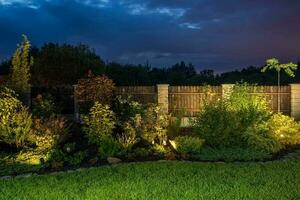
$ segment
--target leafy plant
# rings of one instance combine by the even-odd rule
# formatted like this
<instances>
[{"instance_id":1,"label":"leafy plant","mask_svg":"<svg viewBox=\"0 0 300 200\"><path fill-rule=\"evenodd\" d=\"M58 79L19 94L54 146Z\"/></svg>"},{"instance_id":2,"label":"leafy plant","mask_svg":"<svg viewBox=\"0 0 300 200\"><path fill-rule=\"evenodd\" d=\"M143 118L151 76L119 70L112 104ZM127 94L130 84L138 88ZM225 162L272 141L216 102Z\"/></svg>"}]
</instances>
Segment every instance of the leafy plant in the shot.
<instances>
[{"instance_id":1,"label":"leafy plant","mask_svg":"<svg viewBox=\"0 0 300 200\"><path fill-rule=\"evenodd\" d=\"M141 127L141 137L145 140L152 144L157 143L160 145L162 145L166 144L167 136L167 129L169 125L170 119L170 115L166 114L159 106L152 105L150 104L146 109L144 115L142 116Z\"/></svg>"},{"instance_id":2,"label":"leafy plant","mask_svg":"<svg viewBox=\"0 0 300 200\"><path fill-rule=\"evenodd\" d=\"M285 115L278 113L280 114L274 114L268 122L268 127L274 136L281 144L285 145L289 145L300 144L300 123L295 121L295 119Z\"/></svg>"},{"instance_id":3,"label":"leafy plant","mask_svg":"<svg viewBox=\"0 0 300 200\"><path fill-rule=\"evenodd\" d=\"M271 136L271 135L264 131L262 125L271 117L271 113L268 108L266 99L262 96L250 94L252 87L244 83L245 84L236 84L233 88L232 92L229 94L228 98L224 98L218 101L208 103L204 105L204 109L195 120L193 126L196 133L201 138L205 139L207 145L214 147L256 147L260 146L265 150L267 149L273 152L277 149L278 150L276 141Z\"/></svg>"},{"instance_id":4,"label":"leafy plant","mask_svg":"<svg viewBox=\"0 0 300 200\"><path fill-rule=\"evenodd\" d=\"M116 122L115 121L115 116L108 105L103 105L97 102L96 102L92 108L90 109L90 113L86 116L83 117L83 123L84 125L83 130L88 138L89 142L92 143L96 143L97 145L97 141L103 136L112 136L113 130L115 127Z\"/></svg>"},{"instance_id":5,"label":"leafy plant","mask_svg":"<svg viewBox=\"0 0 300 200\"><path fill-rule=\"evenodd\" d=\"M283 71L288 75L292 77L295 77L294 71L296 71L298 66L297 64L292 63L280 64L278 60L276 58L273 58L266 60L266 64L262 69L262 70L260 71L265 72L268 70L275 70L277 71L277 75L278 93L280 92L280 74L281 70L285 70ZM280 95L278 95L278 104L277 109L278 107L278 112L280 112Z\"/></svg>"},{"instance_id":6,"label":"leafy plant","mask_svg":"<svg viewBox=\"0 0 300 200\"><path fill-rule=\"evenodd\" d=\"M0 92L0 141L1 141L10 145L15 145L18 147L24 146L27 139L31 132L32 118L26 107L22 105L22 102L17 99L15 92L7 88L3 88Z\"/></svg>"},{"instance_id":7,"label":"leafy plant","mask_svg":"<svg viewBox=\"0 0 300 200\"><path fill-rule=\"evenodd\" d=\"M52 116L52 117L45 119L34 119L33 135L31 137L31 141L35 143L38 149L44 152L48 152L52 150L53 149L58 148L58 145L64 142L69 136L69 126L67 125L67 121L62 117L56 117Z\"/></svg>"},{"instance_id":8,"label":"leafy plant","mask_svg":"<svg viewBox=\"0 0 300 200\"><path fill-rule=\"evenodd\" d=\"M184 136L180 136L175 138L175 143L176 151L181 154L189 154L193 155L196 154L200 154L202 149L203 143L204 145L204 140L200 139L196 137Z\"/></svg>"},{"instance_id":9,"label":"leafy plant","mask_svg":"<svg viewBox=\"0 0 300 200\"><path fill-rule=\"evenodd\" d=\"M93 74L89 73L88 77L79 80L75 90L75 94L78 101L79 107L81 112L86 113L87 113L89 109L93 106L95 102L98 102L103 105L107 105L111 106L112 102L113 94L115 87L113 81L105 76L94 76Z\"/></svg>"},{"instance_id":10,"label":"leafy plant","mask_svg":"<svg viewBox=\"0 0 300 200\"><path fill-rule=\"evenodd\" d=\"M73 166L77 166L81 164L83 160L87 157L87 152L85 151L80 151L78 152L77 152L72 155L66 156L64 157L64 161Z\"/></svg>"},{"instance_id":11,"label":"leafy plant","mask_svg":"<svg viewBox=\"0 0 300 200\"><path fill-rule=\"evenodd\" d=\"M117 142L113 137L113 129L115 128L116 120L114 113L111 111L109 106L107 105L103 105L97 102L96 102L92 108L91 107L89 115L83 117L83 123L84 125L83 130L90 144L94 144L98 146L100 156L102 157L111 156L118 152L119 150L119 146Z\"/></svg>"},{"instance_id":12,"label":"leafy plant","mask_svg":"<svg viewBox=\"0 0 300 200\"><path fill-rule=\"evenodd\" d=\"M54 98L50 95L46 95L44 96L40 94L39 93L33 102L33 106L32 111L33 115L39 117L47 118L51 116L55 115L59 113L59 108L55 105Z\"/></svg>"},{"instance_id":13,"label":"leafy plant","mask_svg":"<svg viewBox=\"0 0 300 200\"><path fill-rule=\"evenodd\" d=\"M33 64L33 57L30 57L29 54L31 44L26 35L22 35L23 39L22 43L18 46L13 56L12 61L12 73L10 86L16 91L20 94L28 93L30 89L30 83L29 85L30 77L30 68Z\"/></svg>"},{"instance_id":14,"label":"leafy plant","mask_svg":"<svg viewBox=\"0 0 300 200\"><path fill-rule=\"evenodd\" d=\"M133 118L131 121L127 122L125 122L123 126L123 130L124 132L120 135L118 135L118 140L122 147L128 152L129 152L133 149L132 148L139 140L137 137L137 132L138 126L136 118Z\"/></svg>"}]
</instances>

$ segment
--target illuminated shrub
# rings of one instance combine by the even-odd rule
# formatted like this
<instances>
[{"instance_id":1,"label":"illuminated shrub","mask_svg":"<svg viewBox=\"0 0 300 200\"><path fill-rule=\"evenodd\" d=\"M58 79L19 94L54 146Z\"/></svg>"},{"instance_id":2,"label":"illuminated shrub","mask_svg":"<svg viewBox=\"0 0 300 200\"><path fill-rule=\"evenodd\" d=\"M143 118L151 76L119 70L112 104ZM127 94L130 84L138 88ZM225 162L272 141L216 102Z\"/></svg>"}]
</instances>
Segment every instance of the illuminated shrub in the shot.
<instances>
[{"instance_id":1,"label":"illuminated shrub","mask_svg":"<svg viewBox=\"0 0 300 200\"><path fill-rule=\"evenodd\" d=\"M139 119L139 115L136 116L129 121L124 123L122 129L123 127L123 132L119 135L118 136L118 140L122 147L124 149L128 152L130 152L131 151L133 146L139 141L138 135L139 125L140 124Z\"/></svg>"},{"instance_id":2,"label":"illuminated shrub","mask_svg":"<svg viewBox=\"0 0 300 200\"><path fill-rule=\"evenodd\" d=\"M289 145L300 144L300 123L295 121L294 118L280 114L274 114L268 122L268 127L274 136L281 144L285 145Z\"/></svg>"},{"instance_id":3,"label":"illuminated shrub","mask_svg":"<svg viewBox=\"0 0 300 200\"><path fill-rule=\"evenodd\" d=\"M175 142L174 148L175 148L178 153L183 154L189 154L193 155L200 154L204 143L204 140L200 139L196 137L186 136L178 136L180 137L176 137L174 142Z\"/></svg>"},{"instance_id":4,"label":"illuminated shrub","mask_svg":"<svg viewBox=\"0 0 300 200\"><path fill-rule=\"evenodd\" d=\"M141 130L140 130L142 138L152 144L157 143L160 145L166 144L168 128L170 120L170 115L166 114L159 106L153 105L149 105L142 116L141 125Z\"/></svg>"},{"instance_id":5,"label":"illuminated shrub","mask_svg":"<svg viewBox=\"0 0 300 200\"><path fill-rule=\"evenodd\" d=\"M251 86L244 84L236 84L228 97L218 101L208 103L204 105L204 109L195 120L193 126L196 133L199 137L205 139L205 143L210 146L219 147L253 147L264 149L269 149L272 153L277 149L274 138L261 127L264 122L269 120L271 116L271 112L267 109L267 100L262 96L250 94ZM269 146L268 148L263 145Z\"/></svg>"},{"instance_id":6,"label":"illuminated shrub","mask_svg":"<svg viewBox=\"0 0 300 200\"><path fill-rule=\"evenodd\" d=\"M38 149L42 152L49 152L49 151L58 147L58 145L65 141L69 136L69 126L67 125L67 121L62 117L57 117L51 116L50 118L40 119L34 119L34 123L32 140L36 145Z\"/></svg>"},{"instance_id":7,"label":"illuminated shrub","mask_svg":"<svg viewBox=\"0 0 300 200\"><path fill-rule=\"evenodd\" d=\"M95 76L91 74L86 78L82 79L81 78L78 82L75 92L75 94L77 98L79 106L81 112L86 113L87 113L92 106L93 106L96 101L102 104L103 105L110 105L111 107L112 102L113 94L115 87L113 81L105 76Z\"/></svg>"},{"instance_id":8,"label":"illuminated shrub","mask_svg":"<svg viewBox=\"0 0 300 200\"><path fill-rule=\"evenodd\" d=\"M118 152L119 146L117 142L113 136L113 131L115 127L116 123L116 119L114 113L110 109L109 105L103 105L97 102L96 102L90 110L89 114L83 117L83 123L84 125L83 130L90 144L93 144L98 146L100 156L103 157L111 156Z\"/></svg>"},{"instance_id":9,"label":"illuminated shrub","mask_svg":"<svg viewBox=\"0 0 300 200\"><path fill-rule=\"evenodd\" d=\"M10 145L14 145L18 147L24 146L31 132L31 128L32 122L31 115L28 111L26 107L22 105L21 101L16 98L15 92L7 88L3 88L0 92L0 141L1 141Z\"/></svg>"}]
</instances>

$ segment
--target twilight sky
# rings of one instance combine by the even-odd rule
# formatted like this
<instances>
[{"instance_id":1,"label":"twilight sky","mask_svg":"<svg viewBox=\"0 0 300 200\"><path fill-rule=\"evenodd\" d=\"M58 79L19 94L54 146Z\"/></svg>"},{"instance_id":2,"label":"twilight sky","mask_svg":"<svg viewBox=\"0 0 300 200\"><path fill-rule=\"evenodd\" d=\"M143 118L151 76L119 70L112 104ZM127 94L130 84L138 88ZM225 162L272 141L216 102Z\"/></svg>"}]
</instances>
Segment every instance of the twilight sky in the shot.
<instances>
[{"instance_id":1,"label":"twilight sky","mask_svg":"<svg viewBox=\"0 0 300 200\"><path fill-rule=\"evenodd\" d=\"M80 42L88 44L106 61L115 61L125 63L139 63L144 64L148 59L152 66L169 66L182 60L193 63L199 69L209 68L220 72L253 65L262 65L267 57L276 57L283 61L300 61L300 0L294 0L0 0L0 60L7 58L12 54L23 33L27 35L34 45L39 46L46 42L72 43L76 44Z\"/></svg>"}]
</instances>

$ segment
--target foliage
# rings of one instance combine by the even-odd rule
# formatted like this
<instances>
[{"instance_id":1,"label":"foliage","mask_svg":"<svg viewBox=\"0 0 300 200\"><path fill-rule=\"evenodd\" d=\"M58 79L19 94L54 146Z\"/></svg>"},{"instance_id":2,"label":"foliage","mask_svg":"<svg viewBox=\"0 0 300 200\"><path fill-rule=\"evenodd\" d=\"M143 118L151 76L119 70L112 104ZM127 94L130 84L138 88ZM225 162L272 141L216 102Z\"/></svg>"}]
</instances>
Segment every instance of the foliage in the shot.
<instances>
[{"instance_id":1,"label":"foliage","mask_svg":"<svg viewBox=\"0 0 300 200\"><path fill-rule=\"evenodd\" d=\"M247 147L260 152L264 152L268 154L273 154L279 151L282 147L282 146L274 136L269 130L266 123L261 123L259 124L255 124L252 126L248 127L242 136L246 143Z\"/></svg>"},{"instance_id":2,"label":"foliage","mask_svg":"<svg viewBox=\"0 0 300 200\"><path fill-rule=\"evenodd\" d=\"M273 58L266 60L266 64L265 67L262 68L262 72L266 72L268 70L273 70L273 69L279 72L282 70L284 70L286 74L287 74L292 77L295 77L295 75L294 71L297 70L297 64L292 63L280 64L278 60L279 59Z\"/></svg>"},{"instance_id":3,"label":"foliage","mask_svg":"<svg viewBox=\"0 0 300 200\"><path fill-rule=\"evenodd\" d=\"M158 144L154 144L152 147L152 152L153 150L154 154L161 156L166 154L168 152L166 148L162 145Z\"/></svg>"},{"instance_id":4,"label":"foliage","mask_svg":"<svg viewBox=\"0 0 300 200\"><path fill-rule=\"evenodd\" d=\"M267 100L262 96L249 94L251 87L246 84L236 84L234 87L228 98L224 98L218 101L214 101L204 105L204 109L195 120L193 124L195 132L200 136L198 137L205 139L206 144L215 147L245 147L254 146L256 145L250 142L258 141L270 139L269 134L262 134L261 129L257 130L255 129L257 128L271 117L271 113L267 108Z\"/></svg>"},{"instance_id":5,"label":"foliage","mask_svg":"<svg viewBox=\"0 0 300 200\"><path fill-rule=\"evenodd\" d=\"M28 93L30 89L30 83L29 85L30 79L30 68L33 64L33 58L29 56L30 46L31 46L27 36L23 35L23 40L20 46L19 44L18 47L15 52L12 59L12 73L10 86L16 91L20 94Z\"/></svg>"},{"instance_id":6,"label":"foliage","mask_svg":"<svg viewBox=\"0 0 300 200\"><path fill-rule=\"evenodd\" d=\"M34 85L62 85L67 84L71 85L75 84L78 79L82 77L90 70L94 73L100 74L104 72L105 65L103 61L91 48L86 45L82 44L77 45L63 44L46 43L40 48L33 48L31 52L35 60L34 64L32 67L32 81Z\"/></svg>"},{"instance_id":7,"label":"foliage","mask_svg":"<svg viewBox=\"0 0 300 200\"><path fill-rule=\"evenodd\" d=\"M274 58L273 58L266 60L266 64L265 67L263 67L261 71L264 72L268 71L266 70L271 70L275 69L277 72L277 79L278 89L280 89L280 74L281 70L285 70L284 71L287 75L291 77L295 77L295 72L293 71L296 71L298 66L297 65L297 64L292 63L280 64L278 60ZM277 100L278 104L277 106L278 108L278 112L280 112L280 100L279 95Z\"/></svg>"},{"instance_id":8,"label":"foliage","mask_svg":"<svg viewBox=\"0 0 300 200\"><path fill-rule=\"evenodd\" d=\"M59 117L51 116L50 118L40 119L34 119L34 128L32 138L31 137L32 142L34 142L38 149L44 152L48 152L52 150L53 149L58 148L58 145L65 141L69 136L69 125L68 127L67 122L63 117Z\"/></svg>"},{"instance_id":9,"label":"foliage","mask_svg":"<svg viewBox=\"0 0 300 200\"><path fill-rule=\"evenodd\" d=\"M137 148L133 150L133 153L139 158L145 158L149 156L151 152L150 153L150 149L144 148Z\"/></svg>"},{"instance_id":10,"label":"foliage","mask_svg":"<svg viewBox=\"0 0 300 200\"><path fill-rule=\"evenodd\" d=\"M99 153L101 157L111 156L118 152L119 150L119 146L117 142L113 137L113 130L115 127L116 121L114 113L111 111L108 105L103 105L97 102L96 102L92 108L91 107L89 115L83 117L83 123L84 125L83 130L87 137L89 141L89 143L97 145L99 149Z\"/></svg>"},{"instance_id":11,"label":"foliage","mask_svg":"<svg viewBox=\"0 0 300 200\"><path fill-rule=\"evenodd\" d=\"M123 132L122 134L118 136L118 140L122 147L124 149L129 152L133 149L132 148L139 140L137 137L137 131L138 127L136 118L133 118L131 121L127 122L124 123L123 128Z\"/></svg>"},{"instance_id":12,"label":"foliage","mask_svg":"<svg viewBox=\"0 0 300 200\"><path fill-rule=\"evenodd\" d=\"M97 144L99 140L101 140L102 135L103 136L112 136L113 132L113 130L115 127L116 122L115 121L115 116L108 105L103 105L97 102L96 102L92 108L90 109L90 113L82 118L84 126L83 129L90 143L94 143Z\"/></svg>"},{"instance_id":13,"label":"foliage","mask_svg":"<svg viewBox=\"0 0 300 200\"><path fill-rule=\"evenodd\" d=\"M157 143L160 145L165 144L167 139L167 129L169 125L170 117L170 115L166 114L159 106L151 105L149 105L146 109L144 115L142 116L141 127L141 137L145 140L152 144Z\"/></svg>"},{"instance_id":14,"label":"foliage","mask_svg":"<svg viewBox=\"0 0 300 200\"><path fill-rule=\"evenodd\" d=\"M112 103L113 93L115 88L114 85L113 81L109 79L105 76L95 76L91 74L86 78L80 79L76 87L75 94L77 98L80 110L85 113L87 111L91 108L96 101L104 105L111 105Z\"/></svg>"},{"instance_id":15,"label":"foliage","mask_svg":"<svg viewBox=\"0 0 300 200\"><path fill-rule=\"evenodd\" d=\"M59 108L55 105L54 100L54 98L50 95L46 95L44 96L40 94L34 99L33 103L32 108L33 106L32 111L33 115L39 117L46 118L50 117L59 113Z\"/></svg>"},{"instance_id":16,"label":"foliage","mask_svg":"<svg viewBox=\"0 0 300 200\"><path fill-rule=\"evenodd\" d=\"M64 157L64 161L73 166L77 166L80 165L87 156L87 152L85 151L79 151L77 152L72 155L66 156Z\"/></svg>"},{"instance_id":17,"label":"foliage","mask_svg":"<svg viewBox=\"0 0 300 200\"><path fill-rule=\"evenodd\" d=\"M16 97L15 92L7 88L3 88L0 92L0 141L12 145L14 144L18 147L24 146L27 139L30 134L32 122L31 115L28 111Z\"/></svg>"},{"instance_id":18,"label":"foliage","mask_svg":"<svg viewBox=\"0 0 300 200\"><path fill-rule=\"evenodd\" d=\"M175 138L176 150L178 153L183 154L188 154L192 155L199 154L201 153L202 147L204 143L204 140L200 139L196 137L186 136L180 136Z\"/></svg>"},{"instance_id":19,"label":"foliage","mask_svg":"<svg viewBox=\"0 0 300 200\"><path fill-rule=\"evenodd\" d=\"M271 132L274 136L281 144L286 145L300 144L300 123L295 121L294 118L289 117L279 113L280 114L274 114L268 122L268 127Z\"/></svg>"},{"instance_id":20,"label":"foliage","mask_svg":"<svg viewBox=\"0 0 300 200\"><path fill-rule=\"evenodd\" d=\"M138 102L133 100L131 96L124 97L122 96L116 96L114 99L113 106L113 110L115 113L118 119L118 121L117 119L118 124L122 126L123 123L128 121L134 117L139 114L140 116L144 111L144 107Z\"/></svg>"}]
</instances>

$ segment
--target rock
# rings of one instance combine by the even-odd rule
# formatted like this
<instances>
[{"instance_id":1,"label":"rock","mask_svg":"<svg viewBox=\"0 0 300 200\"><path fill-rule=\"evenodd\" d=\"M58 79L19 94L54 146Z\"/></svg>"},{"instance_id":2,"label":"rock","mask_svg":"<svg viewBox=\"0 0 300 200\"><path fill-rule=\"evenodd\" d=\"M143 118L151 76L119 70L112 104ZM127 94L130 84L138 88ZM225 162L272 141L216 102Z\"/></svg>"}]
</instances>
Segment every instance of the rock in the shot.
<instances>
[{"instance_id":1,"label":"rock","mask_svg":"<svg viewBox=\"0 0 300 200\"><path fill-rule=\"evenodd\" d=\"M27 178L32 176L34 174L30 173L26 173L28 174L24 174L16 176L16 178Z\"/></svg>"},{"instance_id":2,"label":"rock","mask_svg":"<svg viewBox=\"0 0 300 200\"><path fill-rule=\"evenodd\" d=\"M177 160L176 155L175 153L171 152L167 154L166 153L165 159L168 160Z\"/></svg>"},{"instance_id":3,"label":"rock","mask_svg":"<svg viewBox=\"0 0 300 200\"><path fill-rule=\"evenodd\" d=\"M89 160L88 159L88 163L91 165L95 165L98 161L98 158L96 157L94 158L93 158Z\"/></svg>"},{"instance_id":4,"label":"rock","mask_svg":"<svg viewBox=\"0 0 300 200\"><path fill-rule=\"evenodd\" d=\"M109 164L116 164L122 162L122 160L118 158L114 157L108 157L107 160Z\"/></svg>"}]
</instances>

